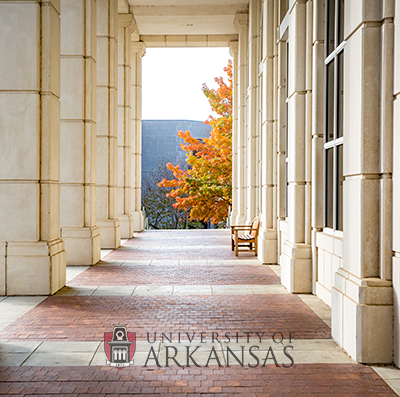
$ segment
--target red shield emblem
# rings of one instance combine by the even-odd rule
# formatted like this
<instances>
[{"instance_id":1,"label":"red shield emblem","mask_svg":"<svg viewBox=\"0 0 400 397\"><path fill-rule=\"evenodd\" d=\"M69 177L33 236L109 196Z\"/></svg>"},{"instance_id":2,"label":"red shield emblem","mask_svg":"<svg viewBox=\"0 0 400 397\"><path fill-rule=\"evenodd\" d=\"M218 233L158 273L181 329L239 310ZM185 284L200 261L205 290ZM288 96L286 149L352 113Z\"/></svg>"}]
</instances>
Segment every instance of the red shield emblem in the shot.
<instances>
[{"instance_id":1,"label":"red shield emblem","mask_svg":"<svg viewBox=\"0 0 400 397\"><path fill-rule=\"evenodd\" d=\"M133 364L132 359L134 355L136 346L136 334L131 332L127 332L125 325L115 325L113 332L108 332L104 333L104 349L108 360L105 362L109 365L116 368L121 369L128 366Z\"/></svg>"}]
</instances>

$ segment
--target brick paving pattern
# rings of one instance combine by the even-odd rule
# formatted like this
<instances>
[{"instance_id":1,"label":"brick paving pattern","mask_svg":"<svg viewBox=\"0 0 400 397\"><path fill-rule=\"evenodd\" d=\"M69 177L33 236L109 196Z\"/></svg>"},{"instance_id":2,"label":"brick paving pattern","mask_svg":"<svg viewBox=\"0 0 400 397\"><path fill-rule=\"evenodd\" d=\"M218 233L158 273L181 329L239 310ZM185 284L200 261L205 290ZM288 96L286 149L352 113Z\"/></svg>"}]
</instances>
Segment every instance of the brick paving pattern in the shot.
<instances>
[{"instance_id":1,"label":"brick paving pattern","mask_svg":"<svg viewBox=\"0 0 400 397\"><path fill-rule=\"evenodd\" d=\"M175 396L241 396L245 397L270 396L278 397L282 396L310 396L310 395L343 397L347 396L360 397L394 396L396 395L370 367L356 364L308 364L296 365L290 368L276 367L272 365L257 368L225 367L180 368L130 367L120 371L107 367L0 367L0 395L27 395L99 396L138 395L150 397L162 395Z\"/></svg>"},{"instance_id":2,"label":"brick paving pattern","mask_svg":"<svg viewBox=\"0 0 400 397\"><path fill-rule=\"evenodd\" d=\"M137 338L144 339L148 332L220 332L264 332L271 335L276 332L292 333L292 337L298 339L319 339L330 338L330 329L298 296L284 295L189 296L106 296L71 297L55 296L48 298L0 332L0 340L60 340L102 341L104 333L110 331L113 325L123 322L132 332L136 332Z\"/></svg>"},{"instance_id":3,"label":"brick paving pattern","mask_svg":"<svg viewBox=\"0 0 400 397\"><path fill-rule=\"evenodd\" d=\"M107 255L104 259L109 261L116 260L143 260L147 259L158 260L195 260L204 259L225 260L233 259L243 261L255 258L254 252L241 252L237 258L231 250L230 235L230 230L194 230L192 231L173 231L169 232L161 231L149 231L142 233L135 238L125 242L123 246Z\"/></svg>"},{"instance_id":4,"label":"brick paving pattern","mask_svg":"<svg viewBox=\"0 0 400 397\"><path fill-rule=\"evenodd\" d=\"M173 285L257 285L280 284L280 279L270 268L265 266L243 265L221 265L217 267L213 265L180 265L176 266L156 265L135 265L133 266L96 266L89 269L78 276L68 283L69 286L100 285L108 286L141 285L148 285L152 284L162 286Z\"/></svg>"},{"instance_id":5,"label":"brick paving pattern","mask_svg":"<svg viewBox=\"0 0 400 397\"><path fill-rule=\"evenodd\" d=\"M181 248L171 249L162 247L156 250L155 250L150 247L142 247L139 249L132 249L128 247L123 247L110 253L104 257L104 260L143 260L147 259L160 260L190 260L211 259L210 258L217 260L225 260L234 259L242 261L255 258L254 253L246 252L241 253L241 257L235 257L233 253L225 248L224 250L216 249L210 249L206 250L202 247L198 248Z\"/></svg>"},{"instance_id":6,"label":"brick paving pattern","mask_svg":"<svg viewBox=\"0 0 400 397\"><path fill-rule=\"evenodd\" d=\"M143 341L148 333L172 333L175 340L178 332L198 332L205 332L207 340L212 332L238 334L241 339L247 332L264 332L264 339L270 338L274 332L282 332L286 340L290 331L292 339L331 339L330 329L297 295L283 294L258 295L166 296L50 296L0 332L0 342L11 341L57 340L74 341L103 341L104 332L111 332L113 324L122 322ZM356 364L296 364L290 368L270 366L253 368L236 366L228 367L149 367L135 366L119 370L106 366L42 366L0 367L0 395L27 396L49 395L70 396L160 396L240 396L244 397L271 396L337 396L343 397L396 396L394 392L370 367ZM262 285L279 284L279 279L268 267L248 261L255 258L253 253L242 253L236 258L231 250L229 231L194 231L144 232L106 256L104 261L146 261L132 265L93 266L71 281L69 286L94 285ZM207 261L179 263L179 260L200 260ZM157 262L153 264L154 260L173 260L173 262ZM236 260L232 262L217 262L220 260Z\"/></svg>"}]
</instances>

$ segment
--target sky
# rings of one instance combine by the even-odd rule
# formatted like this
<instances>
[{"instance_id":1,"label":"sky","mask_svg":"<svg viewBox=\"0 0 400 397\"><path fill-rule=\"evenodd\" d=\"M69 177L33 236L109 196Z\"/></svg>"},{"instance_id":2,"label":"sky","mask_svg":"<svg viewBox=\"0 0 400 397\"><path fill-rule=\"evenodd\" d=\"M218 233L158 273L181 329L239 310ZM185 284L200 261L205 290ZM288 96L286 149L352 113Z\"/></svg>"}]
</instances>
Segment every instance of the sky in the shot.
<instances>
[{"instance_id":1,"label":"sky","mask_svg":"<svg viewBox=\"0 0 400 397\"><path fill-rule=\"evenodd\" d=\"M223 70L227 64L230 57L228 48L147 48L146 53L142 60L142 104L142 120L157 119L181 119L205 121L212 112L207 99L202 92L202 84L206 83L209 88L217 88L214 77L227 76Z\"/></svg>"}]
</instances>

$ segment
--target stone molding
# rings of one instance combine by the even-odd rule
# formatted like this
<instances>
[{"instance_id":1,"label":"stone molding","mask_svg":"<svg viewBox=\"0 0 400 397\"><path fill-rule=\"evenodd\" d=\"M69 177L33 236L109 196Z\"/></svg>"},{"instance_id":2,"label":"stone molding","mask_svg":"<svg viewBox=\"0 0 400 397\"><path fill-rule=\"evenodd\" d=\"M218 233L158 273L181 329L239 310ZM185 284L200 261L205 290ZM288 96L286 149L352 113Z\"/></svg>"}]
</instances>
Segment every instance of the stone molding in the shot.
<instances>
[{"instance_id":1,"label":"stone molding","mask_svg":"<svg viewBox=\"0 0 400 397\"><path fill-rule=\"evenodd\" d=\"M231 57L235 56L233 55L238 53L239 45L238 41L231 41L229 44L229 50Z\"/></svg>"},{"instance_id":2,"label":"stone molding","mask_svg":"<svg viewBox=\"0 0 400 397\"><path fill-rule=\"evenodd\" d=\"M141 56L142 57L144 56L146 51L146 47L144 43L141 41L133 41L131 47L133 52Z\"/></svg>"},{"instance_id":3,"label":"stone molding","mask_svg":"<svg viewBox=\"0 0 400 397\"><path fill-rule=\"evenodd\" d=\"M238 13L235 15L234 24L235 30L239 33L240 28L247 27L249 23L249 14L247 13Z\"/></svg>"}]
</instances>

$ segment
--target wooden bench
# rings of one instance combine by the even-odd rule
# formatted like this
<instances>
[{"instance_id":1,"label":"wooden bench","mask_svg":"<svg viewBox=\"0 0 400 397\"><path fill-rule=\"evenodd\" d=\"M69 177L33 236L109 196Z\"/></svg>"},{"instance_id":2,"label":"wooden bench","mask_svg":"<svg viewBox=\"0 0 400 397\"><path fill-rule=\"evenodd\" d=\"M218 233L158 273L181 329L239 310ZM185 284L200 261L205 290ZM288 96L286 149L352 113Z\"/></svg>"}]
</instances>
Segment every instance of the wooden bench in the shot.
<instances>
[{"instance_id":1,"label":"wooden bench","mask_svg":"<svg viewBox=\"0 0 400 397\"><path fill-rule=\"evenodd\" d=\"M245 225L231 226L231 235L232 251L235 250L235 256L238 256L238 251L254 251L257 257L257 242L259 230L259 218L255 217L250 225ZM239 246L247 246L249 249L239 249Z\"/></svg>"}]
</instances>

